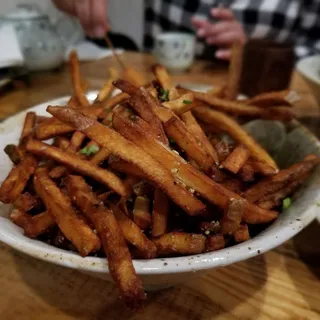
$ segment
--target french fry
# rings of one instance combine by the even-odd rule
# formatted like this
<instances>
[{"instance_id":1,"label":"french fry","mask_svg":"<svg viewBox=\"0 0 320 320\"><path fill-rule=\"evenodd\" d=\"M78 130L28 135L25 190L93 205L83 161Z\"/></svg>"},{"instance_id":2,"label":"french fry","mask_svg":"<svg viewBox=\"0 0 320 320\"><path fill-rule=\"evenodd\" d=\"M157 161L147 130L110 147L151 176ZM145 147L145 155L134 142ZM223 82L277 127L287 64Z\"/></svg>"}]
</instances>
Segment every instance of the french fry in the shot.
<instances>
[{"instance_id":1,"label":"french fry","mask_svg":"<svg viewBox=\"0 0 320 320\"><path fill-rule=\"evenodd\" d=\"M38 115L36 117L36 124L39 124L43 122L43 121L47 121L50 117Z\"/></svg>"},{"instance_id":2,"label":"french fry","mask_svg":"<svg viewBox=\"0 0 320 320\"><path fill-rule=\"evenodd\" d=\"M187 93L174 100L168 101L163 103L163 107L164 106L169 109L176 113L177 115L181 115L187 112L195 107L194 103L193 105L194 97L192 93Z\"/></svg>"},{"instance_id":3,"label":"french fry","mask_svg":"<svg viewBox=\"0 0 320 320\"><path fill-rule=\"evenodd\" d=\"M161 142L167 145L168 144L168 140L164 132L164 130L161 122L154 112L150 105L149 105L147 101L143 101L144 97L139 95L139 93L137 93L130 98L129 103L132 108L136 111L139 116L149 124L157 137ZM143 88L142 88L141 90L147 90Z\"/></svg>"},{"instance_id":4,"label":"french fry","mask_svg":"<svg viewBox=\"0 0 320 320\"><path fill-rule=\"evenodd\" d=\"M112 210L117 220L119 226L121 230L126 241L130 243L135 246L138 250L141 256L146 259L151 259L157 257L157 249L154 243L147 238L146 236L138 226L121 210L119 206L112 206Z\"/></svg>"},{"instance_id":5,"label":"french fry","mask_svg":"<svg viewBox=\"0 0 320 320\"><path fill-rule=\"evenodd\" d=\"M115 175L106 169L103 169L93 164L88 161L80 159L75 155L66 153L57 148L43 143L39 141L30 140L26 147L28 151L38 155L44 156L54 160L67 166L73 170L87 176L91 177L96 180L105 185L117 193L122 196L127 196L128 191L121 180Z\"/></svg>"},{"instance_id":6,"label":"french fry","mask_svg":"<svg viewBox=\"0 0 320 320\"><path fill-rule=\"evenodd\" d=\"M137 70L132 67L126 67L124 73L123 72L123 77L128 81L140 87L140 86L144 86L147 82L146 78L145 77L142 73L137 71Z\"/></svg>"},{"instance_id":7,"label":"french fry","mask_svg":"<svg viewBox=\"0 0 320 320\"><path fill-rule=\"evenodd\" d=\"M203 146L198 141L187 128L185 124L181 120L176 117L173 117L167 121L164 125L165 130L168 136L173 139L180 148L185 151L187 155L197 163L202 170L208 171L212 165L216 162L214 160Z\"/></svg>"},{"instance_id":8,"label":"french fry","mask_svg":"<svg viewBox=\"0 0 320 320\"><path fill-rule=\"evenodd\" d=\"M216 151L210 142L195 118L192 114L191 112L187 112L183 114L182 113L181 117L190 132L200 141L207 152L211 157L215 163L219 163L219 161L218 156Z\"/></svg>"},{"instance_id":9,"label":"french fry","mask_svg":"<svg viewBox=\"0 0 320 320\"><path fill-rule=\"evenodd\" d=\"M108 71L109 75L109 79L107 81L101 89L98 94L96 101L102 102L109 98L112 93L113 89L114 89L113 85L113 81L114 81L119 77L119 73L118 72L115 68L111 67Z\"/></svg>"},{"instance_id":10,"label":"french fry","mask_svg":"<svg viewBox=\"0 0 320 320\"><path fill-rule=\"evenodd\" d=\"M221 112L212 110L213 109L200 107L194 110L195 115L203 121L212 124L221 128L233 138L233 139L247 147L251 153L253 157L261 161L265 162L277 170L277 165L268 153L240 126L237 122Z\"/></svg>"},{"instance_id":11,"label":"french fry","mask_svg":"<svg viewBox=\"0 0 320 320\"><path fill-rule=\"evenodd\" d=\"M46 232L51 228L56 225L56 224L52 216L46 211L36 215L32 216L19 209L14 209L9 216L10 220L19 226L23 229L26 236L31 238L35 238L42 234Z\"/></svg>"},{"instance_id":12,"label":"french fry","mask_svg":"<svg viewBox=\"0 0 320 320\"><path fill-rule=\"evenodd\" d=\"M268 92L257 95L250 99L244 101L248 105L255 105L261 107L265 107L286 106L291 106L296 102L300 100L298 93L292 90L287 89L285 90L269 92Z\"/></svg>"},{"instance_id":13,"label":"french fry","mask_svg":"<svg viewBox=\"0 0 320 320\"><path fill-rule=\"evenodd\" d=\"M168 217L170 208L170 205L168 197L158 188L156 188L154 192L153 212L152 213L152 237L157 237L162 235L167 232Z\"/></svg>"},{"instance_id":14,"label":"french fry","mask_svg":"<svg viewBox=\"0 0 320 320\"><path fill-rule=\"evenodd\" d=\"M212 235L207 238L205 244L205 252L210 252L219 250L224 248L226 245L224 237L220 234L215 234L217 235Z\"/></svg>"},{"instance_id":15,"label":"french fry","mask_svg":"<svg viewBox=\"0 0 320 320\"><path fill-rule=\"evenodd\" d=\"M221 162L222 163L231 153L233 149L233 146L223 141L219 140L218 141L217 143L212 139L209 141L213 144L216 151L218 155L219 162Z\"/></svg>"},{"instance_id":16,"label":"french fry","mask_svg":"<svg viewBox=\"0 0 320 320\"><path fill-rule=\"evenodd\" d=\"M103 147L109 149L112 153L126 161L135 165L153 182L166 192L171 199L191 215L196 215L200 214L205 210L205 206L201 202L201 201L192 196L189 192L182 187L176 184L170 172L161 165L160 163L139 147L130 142L114 131L92 119L84 116L80 113L72 109L55 107L50 107L46 110L64 122L82 132L98 143ZM135 123L132 120L132 125Z\"/></svg>"},{"instance_id":17,"label":"french fry","mask_svg":"<svg viewBox=\"0 0 320 320\"><path fill-rule=\"evenodd\" d=\"M90 160L91 163L97 165L98 165L104 161L107 160L110 155L111 154L109 150L105 148L101 148L96 154L94 154Z\"/></svg>"},{"instance_id":18,"label":"french fry","mask_svg":"<svg viewBox=\"0 0 320 320\"><path fill-rule=\"evenodd\" d=\"M238 174L242 180L242 181L246 182L250 182L254 181L255 177L255 172L254 168L250 164L246 163L240 170ZM273 171L275 171L274 167L273 169L272 167ZM277 173L276 171L275 173Z\"/></svg>"},{"instance_id":19,"label":"french fry","mask_svg":"<svg viewBox=\"0 0 320 320\"><path fill-rule=\"evenodd\" d=\"M225 93L224 98L228 100L236 100L239 93L240 80L241 76L242 69L243 55L243 49L244 47L242 43L238 41L237 41L233 44L232 48L232 52L231 59L229 66L227 85L225 91Z\"/></svg>"},{"instance_id":20,"label":"french fry","mask_svg":"<svg viewBox=\"0 0 320 320\"><path fill-rule=\"evenodd\" d=\"M150 203L150 200L147 198L142 196L137 196L134 203L133 214L133 220L136 224L141 230L147 230L151 225Z\"/></svg>"},{"instance_id":21,"label":"french fry","mask_svg":"<svg viewBox=\"0 0 320 320\"><path fill-rule=\"evenodd\" d=\"M154 239L154 243L156 244L158 251L158 256L168 256L185 255L198 254L203 252L205 248L205 243L206 239L203 235L199 234L190 234L182 232L173 232L161 235L159 238Z\"/></svg>"},{"instance_id":22,"label":"french fry","mask_svg":"<svg viewBox=\"0 0 320 320\"><path fill-rule=\"evenodd\" d=\"M4 149L4 151L8 156L12 162L16 165L17 165L20 163L24 156L24 153L21 148L15 145L11 144L8 144Z\"/></svg>"},{"instance_id":23,"label":"french fry","mask_svg":"<svg viewBox=\"0 0 320 320\"><path fill-rule=\"evenodd\" d=\"M69 58L69 63L71 71L71 76L73 87L74 93L78 101L82 107L88 107L90 104L86 96L81 78L80 72L79 61L77 55L75 51L71 51Z\"/></svg>"},{"instance_id":24,"label":"french fry","mask_svg":"<svg viewBox=\"0 0 320 320\"><path fill-rule=\"evenodd\" d=\"M175 87L167 71L163 66L158 64L159 65L155 65L151 68L157 80L165 91L168 90L168 98L169 100L173 100L179 98L179 94L177 89Z\"/></svg>"},{"instance_id":25,"label":"french fry","mask_svg":"<svg viewBox=\"0 0 320 320\"><path fill-rule=\"evenodd\" d=\"M252 159L249 159L246 164L247 166L251 166L254 171L264 176L268 176L276 174L277 172L273 167L264 162Z\"/></svg>"},{"instance_id":26,"label":"french fry","mask_svg":"<svg viewBox=\"0 0 320 320\"><path fill-rule=\"evenodd\" d=\"M145 297L141 281L136 274L129 251L122 233L119 227L115 217L112 211L104 207L82 177L78 176L68 176L67 181L67 189L70 197L85 216L94 226L100 238L107 256L108 264L111 275L120 291L122 298L128 306L134 309L140 306Z\"/></svg>"},{"instance_id":27,"label":"french fry","mask_svg":"<svg viewBox=\"0 0 320 320\"><path fill-rule=\"evenodd\" d=\"M67 149L70 143L70 140L66 138L61 136L58 136L54 139L53 146L55 146L60 149L64 151Z\"/></svg>"},{"instance_id":28,"label":"french fry","mask_svg":"<svg viewBox=\"0 0 320 320\"><path fill-rule=\"evenodd\" d=\"M230 198L240 198L240 196L223 187L222 185L216 183L187 163L180 157L161 144L156 142L152 136L133 123L132 123L130 127L119 127L116 129L129 140L140 145L143 150L151 155L159 161L166 168L171 171L177 181L188 188L191 193L195 191L210 202L226 210ZM254 224L265 223L274 220L278 216L277 212L264 210L247 202L245 202L245 208L244 221Z\"/></svg>"},{"instance_id":29,"label":"french fry","mask_svg":"<svg viewBox=\"0 0 320 320\"><path fill-rule=\"evenodd\" d=\"M320 162L320 158L316 156L312 157L307 159L309 160L304 160L293 165L286 169L280 171L278 174L265 178L244 192L244 196L248 201L253 203L257 201L266 195L271 194L281 189L296 180L300 177L312 171Z\"/></svg>"},{"instance_id":30,"label":"french fry","mask_svg":"<svg viewBox=\"0 0 320 320\"><path fill-rule=\"evenodd\" d=\"M73 94L68 101L67 106L71 108L76 108L74 109L80 108L82 107L79 102L75 94Z\"/></svg>"},{"instance_id":31,"label":"french fry","mask_svg":"<svg viewBox=\"0 0 320 320\"><path fill-rule=\"evenodd\" d=\"M2 183L0 190L0 200L4 203L11 203L15 202L23 191L29 179L34 172L37 166L37 161L34 157L30 155L26 155L23 159L17 166L12 169L6 179Z\"/></svg>"},{"instance_id":32,"label":"french fry","mask_svg":"<svg viewBox=\"0 0 320 320\"><path fill-rule=\"evenodd\" d=\"M275 192L270 194L268 194L258 200L256 203L259 207L263 208L268 210L278 206L281 205L283 199L284 199L291 194L301 185L306 181L309 176L310 176L311 172L308 172L296 179L298 180L293 181L286 186Z\"/></svg>"},{"instance_id":33,"label":"french fry","mask_svg":"<svg viewBox=\"0 0 320 320\"><path fill-rule=\"evenodd\" d=\"M225 97L226 85L221 85L223 86L214 86L211 90L207 91L207 93L220 98L224 98Z\"/></svg>"},{"instance_id":34,"label":"french fry","mask_svg":"<svg viewBox=\"0 0 320 320\"><path fill-rule=\"evenodd\" d=\"M118 158L112 157L111 160L109 158L109 167L116 171L128 174L142 179L146 179L146 175L139 169L135 166L130 163L125 161Z\"/></svg>"},{"instance_id":35,"label":"french fry","mask_svg":"<svg viewBox=\"0 0 320 320\"><path fill-rule=\"evenodd\" d=\"M32 209L37 206L39 206L39 201L32 195L28 192L25 192L21 194L14 203L14 206L19 209L25 212L26 212Z\"/></svg>"},{"instance_id":36,"label":"french fry","mask_svg":"<svg viewBox=\"0 0 320 320\"><path fill-rule=\"evenodd\" d=\"M241 224L239 228L234 232L233 237L234 235L235 242L239 243L242 242L249 240L250 238L248 226L247 224Z\"/></svg>"},{"instance_id":37,"label":"french fry","mask_svg":"<svg viewBox=\"0 0 320 320\"><path fill-rule=\"evenodd\" d=\"M35 129L36 120L36 116L35 112L28 112L26 115L25 119L24 124L20 138L19 146L20 144L20 146L25 143L25 141L33 135L34 127Z\"/></svg>"},{"instance_id":38,"label":"french fry","mask_svg":"<svg viewBox=\"0 0 320 320\"><path fill-rule=\"evenodd\" d=\"M243 199L230 199L228 208L224 214L220 222L221 228L221 233L224 234L233 234L239 227L242 220L242 218L244 214L244 207L245 207Z\"/></svg>"},{"instance_id":39,"label":"french fry","mask_svg":"<svg viewBox=\"0 0 320 320\"><path fill-rule=\"evenodd\" d=\"M237 174L250 157L250 153L248 149L243 145L238 145L224 161L223 160L222 167L235 174Z\"/></svg>"},{"instance_id":40,"label":"french fry","mask_svg":"<svg viewBox=\"0 0 320 320\"><path fill-rule=\"evenodd\" d=\"M53 218L63 233L74 245L82 256L87 256L90 252L94 252L100 249L100 241L97 236L84 221L83 219L79 218L77 214L72 207L70 199L65 195L61 191L48 176L48 171L43 168L38 168L34 175L34 185L37 193L42 200L48 212Z\"/></svg>"}]
</instances>

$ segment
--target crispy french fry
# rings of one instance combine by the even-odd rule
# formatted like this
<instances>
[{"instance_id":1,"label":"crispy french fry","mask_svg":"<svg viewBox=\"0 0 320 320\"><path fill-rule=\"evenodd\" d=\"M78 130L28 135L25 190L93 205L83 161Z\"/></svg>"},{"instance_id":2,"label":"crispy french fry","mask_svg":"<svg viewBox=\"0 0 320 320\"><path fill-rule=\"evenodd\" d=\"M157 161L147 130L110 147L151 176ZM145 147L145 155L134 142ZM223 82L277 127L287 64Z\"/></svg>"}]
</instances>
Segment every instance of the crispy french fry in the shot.
<instances>
[{"instance_id":1,"label":"crispy french fry","mask_svg":"<svg viewBox=\"0 0 320 320\"><path fill-rule=\"evenodd\" d=\"M239 228L235 231L233 235L234 235L235 242L239 243L242 242L249 240L250 238L248 226L247 224L241 224Z\"/></svg>"},{"instance_id":2,"label":"crispy french fry","mask_svg":"<svg viewBox=\"0 0 320 320\"><path fill-rule=\"evenodd\" d=\"M170 109L178 115L181 115L187 112L195 107L195 104L193 104L194 98L193 94L191 93L187 93L174 100L168 101L163 103L163 104L166 108Z\"/></svg>"},{"instance_id":3,"label":"crispy french fry","mask_svg":"<svg viewBox=\"0 0 320 320\"><path fill-rule=\"evenodd\" d=\"M138 196L135 200L134 204L133 213L133 220L141 230L147 230L151 225L150 203L150 200L147 198L142 196Z\"/></svg>"},{"instance_id":4,"label":"crispy french fry","mask_svg":"<svg viewBox=\"0 0 320 320\"><path fill-rule=\"evenodd\" d=\"M84 116L80 113L71 108L48 107L47 111L64 122L82 132L98 143L103 147L108 149L117 156L135 165L144 172L148 178L166 192L171 199L191 215L201 214L205 210L205 206L201 202L201 201L192 196L187 190L175 183L170 171L164 168L160 163L139 147L130 142L114 131L92 119ZM132 120L132 125L135 123Z\"/></svg>"},{"instance_id":5,"label":"crispy french fry","mask_svg":"<svg viewBox=\"0 0 320 320\"><path fill-rule=\"evenodd\" d=\"M246 182L250 182L254 181L255 177L255 171L251 165L247 163L246 163L240 170L238 174L242 180L242 181ZM274 171L275 171L274 167L273 170ZM277 172L278 171L274 172L277 173Z\"/></svg>"},{"instance_id":6,"label":"crispy french fry","mask_svg":"<svg viewBox=\"0 0 320 320\"><path fill-rule=\"evenodd\" d=\"M249 159L250 155L248 148L243 145L238 145L225 160L224 160L222 164L223 168L224 168L235 174L239 172L239 171L247 161Z\"/></svg>"},{"instance_id":7,"label":"crispy french fry","mask_svg":"<svg viewBox=\"0 0 320 320\"><path fill-rule=\"evenodd\" d=\"M50 117L38 115L36 115L36 124L39 124L43 122L43 121L47 121Z\"/></svg>"},{"instance_id":8,"label":"crispy french fry","mask_svg":"<svg viewBox=\"0 0 320 320\"><path fill-rule=\"evenodd\" d=\"M245 101L246 105L255 105L261 107L265 107L286 106L291 106L296 102L300 100L298 93L292 90L285 89L287 90L276 91L263 93Z\"/></svg>"},{"instance_id":9,"label":"crispy french fry","mask_svg":"<svg viewBox=\"0 0 320 320\"><path fill-rule=\"evenodd\" d=\"M116 171L128 174L142 179L146 179L146 175L138 168L130 163L120 159L112 157L111 160L109 158L109 167Z\"/></svg>"},{"instance_id":10,"label":"crispy french fry","mask_svg":"<svg viewBox=\"0 0 320 320\"><path fill-rule=\"evenodd\" d=\"M146 259L151 259L156 257L157 253L157 249L154 243L148 239L142 231L118 206L112 206L112 210L117 220L119 226L127 242L128 242L135 246L138 250L141 256Z\"/></svg>"},{"instance_id":11,"label":"crispy french fry","mask_svg":"<svg viewBox=\"0 0 320 320\"><path fill-rule=\"evenodd\" d=\"M273 167L264 162L253 159L249 159L246 164L247 165L252 167L252 168L255 172L265 176L268 176L276 174L278 172Z\"/></svg>"},{"instance_id":12,"label":"crispy french fry","mask_svg":"<svg viewBox=\"0 0 320 320\"><path fill-rule=\"evenodd\" d=\"M73 94L70 98L67 104L68 107L78 109L76 108L80 108L82 107L77 98L75 94Z\"/></svg>"},{"instance_id":13,"label":"crispy french fry","mask_svg":"<svg viewBox=\"0 0 320 320\"><path fill-rule=\"evenodd\" d=\"M156 188L154 194L153 210L152 215L152 237L157 237L162 235L167 232L168 217L170 208L170 205L168 197L158 188Z\"/></svg>"},{"instance_id":14,"label":"crispy french fry","mask_svg":"<svg viewBox=\"0 0 320 320\"><path fill-rule=\"evenodd\" d=\"M84 221L83 219L79 218L77 214L72 207L70 199L65 195L61 191L48 176L48 171L43 168L38 168L35 173L34 178L34 185L37 193L42 200L48 212L54 219L63 233L74 245L82 256L86 256L91 252L99 251L100 245L100 241L97 236Z\"/></svg>"},{"instance_id":15,"label":"crispy french fry","mask_svg":"<svg viewBox=\"0 0 320 320\"><path fill-rule=\"evenodd\" d=\"M177 89L175 87L167 71L163 66L158 64L159 65L155 65L151 68L157 80L160 84L163 89L164 90L168 90L168 98L169 100L173 100L179 98L179 94Z\"/></svg>"},{"instance_id":16,"label":"crispy french fry","mask_svg":"<svg viewBox=\"0 0 320 320\"><path fill-rule=\"evenodd\" d=\"M192 114L191 112L187 112L183 114L182 113L181 117L188 129L202 144L215 163L219 163L219 161L218 156L216 151L210 142L195 118Z\"/></svg>"},{"instance_id":17,"label":"crispy french fry","mask_svg":"<svg viewBox=\"0 0 320 320\"><path fill-rule=\"evenodd\" d=\"M228 208L224 214L220 222L222 235L223 234L233 234L239 227L242 220L242 218L244 214L244 206L245 208L244 202L246 202L242 199L230 199Z\"/></svg>"},{"instance_id":18,"label":"crispy french fry","mask_svg":"<svg viewBox=\"0 0 320 320\"><path fill-rule=\"evenodd\" d=\"M132 67L126 67L125 72L124 70L123 76L126 80L138 86L144 86L147 82L146 78L145 77L142 73L137 71L137 70Z\"/></svg>"},{"instance_id":19,"label":"crispy french fry","mask_svg":"<svg viewBox=\"0 0 320 320\"><path fill-rule=\"evenodd\" d=\"M75 155L66 153L57 148L43 143L39 141L30 140L26 147L28 151L34 153L38 155L44 156L54 160L67 166L73 170L87 176L91 177L105 185L117 193L122 196L127 196L128 191L121 180L115 175L106 169L102 169L88 161L80 159Z\"/></svg>"},{"instance_id":20,"label":"crispy french fry","mask_svg":"<svg viewBox=\"0 0 320 320\"><path fill-rule=\"evenodd\" d=\"M233 146L223 141L219 140L218 140L217 144L213 139L216 139L214 138L209 141L214 145L216 151L218 155L219 162L221 162L222 163L231 153L233 149Z\"/></svg>"},{"instance_id":21,"label":"crispy french fry","mask_svg":"<svg viewBox=\"0 0 320 320\"><path fill-rule=\"evenodd\" d=\"M214 160L203 146L192 134L187 128L185 124L181 120L176 117L173 117L167 121L164 125L165 130L168 136L173 139L180 148L186 152L186 154L198 164L200 168L206 171L210 169L210 168L215 162Z\"/></svg>"},{"instance_id":22,"label":"crispy french fry","mask_svg":"<svg viewBox=\"0 0 320 320\"><path fill-rule=\"evenodd\" d=\"M244 145L248 148L251 153L253 157L261 161L265 162L277 170L277 166L275 162L267 152L235 121L226 115L220 112L213 110L209 108L199 107L194 110L195 115L203 121L209 123L213 124L220 127L227 133L235 140Z\"/></svg>"},{"instance_id":23,"label":"crispy french fry","mask_svg":"<svg viewBox=\"0 0 320 320\"><path fill-rule=\"evenodd\" d=\"M16 165L20 163L24 156L24 151L23 153L22 149L15 145L11 144L8 144L4 149L4 151L8 156L12 162Z\"/></svg>"},{"instance_id":24,"label":"crispy french fry","mask_svg":"<svg viewBox=\"0 0 320 320\"><path fill-rule=\"evenodd\" d=\"M54 226L57 225L56 224L52 216L46 211L36 215L32 216L19 209L14 209L9 216L10 220L12 221L23 229L26 236L31 238L35 238L44 233Z\"/></svg>"},{"instance_id":25,"label":"crispy french fry","mask_svg":"<svg viewBox=\"0 0 320 320\"><path fill-rule=\"evenodd\" d=\"M293 165L286 169L280 171L278 174L265 178L244 192L244 196L248 201L253 203L265 196L273 193L279 190L288 185L302 176L313 170L320 162L320 158L316 156L312 157L314 158L309 158Z\"/></svg>"},{"instance_id":26,"label":"crispy french fry","mask_svg":"<svg viewBox=\"0 0 320 320\"><path fill-rule=\"evenodd\" d=\"M119 77L119 73L118 72L115 68L112 67L108 69L109 74L109 78L99 92L96 101L97 101L101 102L109 98L112 93L113 89L114 89L113 85L113 81L117 79Z\"/></svg>"},{"instance_id":27,"label":"crispy french fry","mask_svg":"<svg viewBox=\"0 0 320 320\"><path fill-rule=\"evenodd\" d=\"M28 192L25 192L21 194L14 203L14 206L19 209L25 212L26 212L32 209L37 206L39 206L39 200L37 199L32 195Z\"/></svg>"},{"instance_id":28,"label":"crispy french fry","mask_svg":"<svg viewBox=\"0 0 320 320\"><path fill-rule=\"evenodd\" d=\"M71 71L71 75L74 93L78 101L82 107L88 107L90 104L86 96L81 78L80 71L79 62L76 51L71 51L69 58L69 62Z\"/></svg>"},{"instance_id":29,"label":"crispy french fry","mask_svg":"<svg viewBox=\"0 0 320 320\"><path fill-rule=\"evenodd\" d=\"M190 234L182 232L170 232L172 233L163 234L158 238L153 240L156 245L158 250L158 256L168 256L185 255L198 254L204 252L206 238L200 234Z\"/></svg>"},{"instance_id":30,"label":"crispy french fry","mask_svg":"<svg viewBox=\"0 0 320 320\"><path fill-rule=\"evenodd\" d=\"M281 205L282 200L294 192L298 187L302 185L305 181L310 176L311 172L307 172L296 179L298 180L293 181L286 186L275 192L270 194L268 194L258 200L256 203L259 207L266 209L272 209L277 206Z\"/></svg>"},{"instance_id":31,"label":"crispy french fry","mask_svg":"<svg viewBox=\"0 0 320 320\"><path fill-rule=\"evenodd\" d=\"M205 247L205 252L210 252L219 250L224 248L226 245L224 237L220 234L215 234L217 235L213 235L209 236L206 240Z\"/></svg>"},{"instance_id":32,"label":"crispy french fry","mask_svg":"<svg viewBox=\"0 0 320 320\"><path fill-rule=\"evenodd\" d=\"M54 139L53 146L55 146L60 149L64 151L67 149L70 143L70 140L66 138L61 136L58 136Z\"/></svg>"},{"instance_id":33,"label":"crispy french fry","mask_svg":"<svg viewBox=\"0 0 320 320\"><path fill-rule=\"evenodd\" d=\"M97 165L98 165L104 161L107 160L110 155L111 154L109 150L105 148L102 148L95 154L93 156L90 160L91 163Z\"/></svg>"},{"instance_id":34,"label":"crispy french fry","mask_svg":"<svg viewBox=\"0 0 320 320\"><path fill-rule=\"evenodd\" d=\"M221 85L223 86L214 86L211 90L207 91L207 93L220 98L224 98L225 96L226 85Z\"/></svg>"},{"instance_id":35,"label":"crispy french fry","mask_svg":"<svg viewBox=\"0 0 320 320\"><path fill-rule=\"evenodd\" d=\"M62 122L55 118L49 118L48 120L41 123L36 127L36 138L40 140L45 140L56 136L61 135L75 131L73 128L67 125L62 123ZM87 108L81 108L81 112L86 115L90 117L95 118L99 117L103 112L104 108L98 105L99 106L91 106Z\"/></svg>"},{"instance_id":36,"label":"crispy french fry","mask_svg":"<svg viewBox=\"0 0 320 320\"><path fill-rule=\"evenodd\" d=\"M99 116L103 119L104 119L109 115L110 111L120 104L122 104L126 102L130 97L127 93L123 92L119 93L113 97L102 102L100 104L104 110L104 112Z\"/></svg>"},{"instance_id":37,"label":"crispy french fry","mask_svg":"<svg viewBox=\"0 0 320 320\"><path fill-rule=\"evenodd\" d=\"M34 112L28 112L26 115L25 119L24 124L20 138L20 140L19 144L22 145L28 138L32 137L36 122L36 113Z\"/></svg>"},{"instance_id":38,"label":"crispy french fry","mask_svg":"<svg viewBox=\"0 0 320 320\"><path fill-rule=\"evenodd\" d=\"M17 166L12 169L6 179L2 183L0 190L0 200L4 203L12 203L17 200L20 195L23 191L29 179L34 172L37 166L37 161L34 157L30 155L26 155L23 159Z\"/></svg>"},{"instance_id":39,"label":"crispy french fry","mask_svg":"<svg viewBox=\"0 0 320 320\"><path fill-rule=\"evenodd\" d=\"M231 59L229 66L227 85L225 91L225 99L230 100L236 100L239 93L240 80L241 76L242 69L243 55L243 47L244 47L242 43L238 41L237 41L233 44L232 48L232 52Z\"/></svg>"},{"instance_id":40,"label":"crispy french fry","mask_svg":"<svg viewBox=\"0 0 320 320\"><path fill-rule=\"evenodd\" d=\"M112 211L104 207L101 202L86 183L82 177L78 176L68 176L67 181L67 187L68 193L73 201L87 218L94 226L101 240L103 246L106 253L110 272L121 293L121 296L129 307L135 308L140 306L145 297L141 281L136 274L129 251L122 233L119 227L115 217Z\"/></svg>"},{"instance_id":41,"label":"crispy french fry","mask_svg":"<svg viewBox=\"0 0 320 320\"><path fill-rule=\"evenodd\" d=\"M201 173L176 154L166 148L161 144L156 142L152 136L133 123L132 123L130 127L122 128L118 128L116 129L129 140L139 145L143 150L151 155L159 161L166 168L171 171L177 181L188 188L191 192L195 191L210 202L226 210L230 198L240 198L238 195L225 188L221 185L216 183ZM264 210L247 202L245 202L245 208L244 221L254 224L265 223L274 220L278 216L277 212Z\"/></svg>"}]
</instances>

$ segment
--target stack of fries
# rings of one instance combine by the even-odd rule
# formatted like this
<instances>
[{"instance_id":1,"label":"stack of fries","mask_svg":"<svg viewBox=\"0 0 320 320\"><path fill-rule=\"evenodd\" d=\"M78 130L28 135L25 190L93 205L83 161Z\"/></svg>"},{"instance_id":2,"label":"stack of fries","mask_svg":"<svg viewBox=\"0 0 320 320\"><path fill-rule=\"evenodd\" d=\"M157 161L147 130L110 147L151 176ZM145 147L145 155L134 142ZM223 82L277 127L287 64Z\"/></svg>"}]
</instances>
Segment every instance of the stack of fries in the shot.
<instances>
[{"instance_id":1,"label":"stack of fries","mask_svg":"<svg viewBox=\"0 0 320 320\"><path fill-rule=\"evenodd\" d=\"M27 113L19 144L6 146L5 151L15 165L0 188L0 201L15 205L9 218L24 230L25 236L41 239L61 248L77 251L83 257L94 254L106 256L111 274L120 291L121 297L130 308L139 309L145 297L143 286L134 269L132 258L142 259L197 254L217 250L250 239L250 225L268 224L277 218L284 198L287 206L289 197L309 176L320 160L316 155L310 155L301 162L280 171L273 159L238 123L234 116L256 117L289 121L293 115L291 107L296 96L287 91L264 94L244 101L237 101L237 83L234 79L235 66L231 66L228 85L204 94L176 87L163 67L157 64L153 69L156 80L148 85L140 78L137 84L122 80L114 69L110 70L110 77L92 104L87 99L85 90L87 86L81 77L77 56L73 52L70 58L71 72L74 92L67 106L48 106L47 110L53 118L41 117L32 112ZM228 134L235 142L228 145L221 140L221 134ZM53 138L52 146L41 141ZM112 96L115 87L123 91Z\"/></svg>"}]
</instances>

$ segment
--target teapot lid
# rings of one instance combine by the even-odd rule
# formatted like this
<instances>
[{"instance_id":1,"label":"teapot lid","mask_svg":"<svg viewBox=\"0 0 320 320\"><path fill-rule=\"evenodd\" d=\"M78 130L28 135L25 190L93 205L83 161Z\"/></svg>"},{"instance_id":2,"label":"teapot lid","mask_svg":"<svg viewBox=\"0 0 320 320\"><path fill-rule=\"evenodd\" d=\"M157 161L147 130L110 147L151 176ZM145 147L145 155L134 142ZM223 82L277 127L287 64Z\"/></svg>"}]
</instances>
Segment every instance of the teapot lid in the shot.
<instances>
[{"instance_id":1,"label":"teapot lid","mask_svg":"<svg viewBox=\"0 0 320 320\"><path fill-rule=\"evenodd\" d=\"M37 4L29 3L30 4L24 3L26 4L18 4L15 9L11 10L11 11L4 15L4 17L8 19L15 20L28 19L41 18L45 17L45 15L41 10Z\"/></svg>"}]
</instances>

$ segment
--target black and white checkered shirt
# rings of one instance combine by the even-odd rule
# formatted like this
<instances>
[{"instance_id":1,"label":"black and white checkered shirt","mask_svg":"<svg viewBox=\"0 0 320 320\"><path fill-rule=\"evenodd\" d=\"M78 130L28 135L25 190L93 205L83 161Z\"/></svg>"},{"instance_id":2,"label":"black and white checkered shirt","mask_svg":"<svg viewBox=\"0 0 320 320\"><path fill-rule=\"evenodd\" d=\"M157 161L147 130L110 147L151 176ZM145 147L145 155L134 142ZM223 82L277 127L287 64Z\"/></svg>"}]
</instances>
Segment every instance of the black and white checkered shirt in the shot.
<instances>
[{"instance_id":1,"label":"black and white checkered shirt","mask_svg":"<svg viewBox=\"0 0 320 320\"><path fill-rule=\"evenodd\" d=\"M210 15L210 9L213 7L222 6L231 8L239 22L243 24L248 38L265 38L275 40L280 42L291 41L296 42L295 51L298 58L318 53L320 53L320 0L232 0L228 1L218 0L145 0L145 27L144 46L146 50L152 50L154 38L160 32L175 30L174 31L194 32L191 22L191 17L195 15L199 17L211 20ZM197 44L197 54L201 56L205 48L204 42L199 40Z\"/></svg>"}]
</instances>

